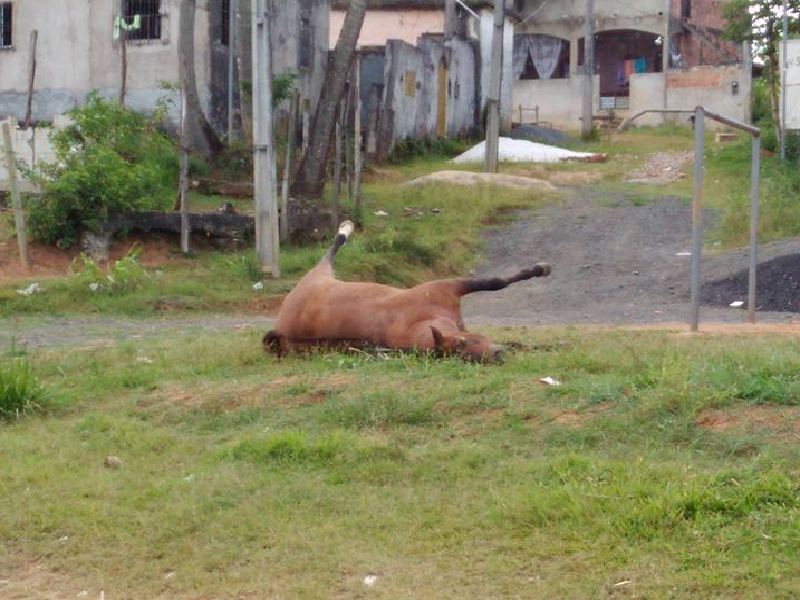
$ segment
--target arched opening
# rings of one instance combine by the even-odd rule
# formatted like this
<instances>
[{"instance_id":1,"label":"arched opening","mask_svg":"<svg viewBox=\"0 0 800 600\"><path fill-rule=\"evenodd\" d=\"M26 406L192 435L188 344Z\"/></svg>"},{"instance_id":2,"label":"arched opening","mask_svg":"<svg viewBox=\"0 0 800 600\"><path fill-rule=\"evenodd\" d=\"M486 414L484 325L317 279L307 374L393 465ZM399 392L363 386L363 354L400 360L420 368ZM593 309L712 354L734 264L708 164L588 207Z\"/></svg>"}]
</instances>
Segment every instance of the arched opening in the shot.
<instances>
[{"instance_id":1,"label":"arched opening","mask_svg":"<svg viewBox=\"0 0 800 600\"><path fill-rule=\"evenodd\" d=\"M653 33L639 30L611 30L599 32L595 37L595 71L600 77L600 109L627 108L630 91L630 81L632 76L639 74L661 72L663 64L663 38ZM583 65L585 53L584 39L582 37L579 41L579 64Z\"/></svg>"},{"instance_id":2,"label":"arched opening","mask_svg":"<svg viewBox=\"0 0 800 600\"><path fill-rule=\"evenodd\" d=\"M514 48L513 65L515 80L548 79L561 79L569 77L570 52L570 46L567 40L553 36L541 34L523 34L514 36Z\"/></svg>"}]
</instances>

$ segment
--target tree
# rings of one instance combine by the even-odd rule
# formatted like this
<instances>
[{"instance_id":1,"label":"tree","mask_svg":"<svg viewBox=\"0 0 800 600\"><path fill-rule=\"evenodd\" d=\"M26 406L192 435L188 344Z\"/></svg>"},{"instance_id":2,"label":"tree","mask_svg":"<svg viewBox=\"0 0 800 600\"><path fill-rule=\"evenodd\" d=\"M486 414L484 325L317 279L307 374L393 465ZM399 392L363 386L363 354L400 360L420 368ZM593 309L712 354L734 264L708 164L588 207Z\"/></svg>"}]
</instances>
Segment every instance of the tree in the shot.
<instances>
[{"instance_id":1,"label":"tree","mask_svg":"<svg viewBox=\"0 0 800 600\"><path fill-rule=\"evenodd\" d=\"M238 5L239 9L236 18L237 29L236 42L236 54L238 67L240 91L239 95L240 113L245 140L252 140L253 129L252 124L252 35L251 16L252 4L251 0L239 0Z\"/></svg>"},{"instance_id":2,"label":"tree","mask_svg":"<svg viewBox=\"0 0 800 600\"><path fill-rule=\"evenodd\" d=\"M351 65L354 58L356 45L362 28L367 8L368 0L351 0L345 18L327 73L312 126L308 147L303 157L294 186L294 193L300 197L317 198L322 195L327 177L327 163L332 135L337 117L337 108L343 95Z\"/></svg>"},{"instance_id":3,"label":"tree","mask_svg":"<svg viewBox=\"0 0 800 600\"><path fill-rule=\"evenodd\" d=\"M178 57L181 76L186 82L186 97L187 119L186 143L189 150L207 156L222 150L223 146L204 114L200 101L197 89L195 70L195 49L194 40L195 18L195 0L182 0L180 5L179 24Z\"/></svg>"},{"instance_id":4,"label":"tree","mask_svg":"<svg viewBox=\"0 0 800 600\"><path fill-rule=\"evenodd\" d=\"M780 137L779 96L780 67L779 60L779 49L782 33L783 0L732 0L722 6L726 24L723 33L723 38L737 42L752 42L755 53L763 59L770 96L771 111L776 133ZM789 14L795 16L800 8L800 0L788 0ZM800 20L789 18L789 33L800 32Z\"/></svg>"}]
</instances>

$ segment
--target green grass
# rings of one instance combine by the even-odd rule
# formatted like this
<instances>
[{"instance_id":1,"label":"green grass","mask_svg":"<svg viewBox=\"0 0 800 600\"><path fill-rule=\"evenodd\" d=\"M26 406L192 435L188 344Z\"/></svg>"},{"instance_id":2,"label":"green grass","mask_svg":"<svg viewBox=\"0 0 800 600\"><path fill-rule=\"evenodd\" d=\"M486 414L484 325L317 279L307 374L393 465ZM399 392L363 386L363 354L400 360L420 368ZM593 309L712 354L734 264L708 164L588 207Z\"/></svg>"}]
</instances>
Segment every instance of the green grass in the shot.
<instances>
[{"instance_id":1,"label":"green grass","mask_svg":"<svg viewBox=\"0 0 800 600\"><path fill-rule=\"evenodd\" d=\"M442 169L480 170L480 165L452 165L443 156L419 156L396 165L387 165L364 185L364 230L358 232L336 262L341 277L409 286L431 278L462 274L474 264L485 228L509 222L516 208L534 208L557 201L557 196L545 196L489 186L460 187L440 184L408 189L398 183ZM161 274L147 279L137 289L108 294L95 294L73 278L59 277L44 281L47 293L23 299L15 291L31 281L0 284L0 317L22 314L68 313L72 312L145 316L178 311L244 312L265 302L269 296L284 294L305 271L318 261L327 243L300 248L288 247L281 252L282 280L267 280L263 292L255 293L251 285L260 278L252 252L228 253L202 250L185 259L175 250L168 264L157 267ZM691 173L680 181L659 185L626 183L630 173L641 168L650 154L659 151L685 151L693 148L693 133L689 128L671 127L634 129L609 141L604 138L592 143L574 142L577 149L608 153L609 160L602 164L566 163L542 166L503 164L500 171L546 177L554 173L600 174L600 181L589 185L594 192L607 193L610 198L624 196L632 206L644 205L666 195L690 200L692 193ZM707 233L707 241L725 249L747 244L748 235L749 143L715 145L711 131L707 139L707 165L704 197L706 206L720 210L719 225ZM797 201L800 177L795 170L778 166L775 157L764 157L762 167L762 203L761 236L764 241L800 234L800 217ZM216 209L227 199L193 194L192 201L202 209ZM405 208L422 209L422 217L403 218ZM12 244L11 230L6 222L0 240ZM246 201L233 201L240 211L249 209ZM353 205L343 200L343 211L353 212ZM390 213L387 218L374 215L380 210ZM329 185L327 199L333 195Z\"/></svg>"},{"instance_id":2,"label":"green grass","mask_svg":"<svg viewBox=\"0 0 800 600\"><path fill-rule=\"evenodd\" d=\"M29 362L25 356L16 357L13 350L7 360L0 364L0 420L15 420L29 416L43 409L45 402L45 392L39 380L31 370Z\"/></svg>"},{"instance_id":3,"label":"green grass","mask_svg":"<svg viewBox=\"0 0 800 600\"><path fill-rule=\"evenodd\" d=\"M188 598L336 597L429 598L794 598L800 594L800 454L796 436L800 341L773 337L680 337L657 333L595 332L566 328L502 332L524 342L552 345L551 352L516 352L500 367L408 356L387 359L331 353L277 360L261 353L257 333L227 334L32 356L30 361L55 399L50 414L0 426L0 470L0 563L10 596L37 597L56 592L68 598L86 589L93 597ZM559 389L540 385L537 379L549 375L563 381ZM103 468L104 457L114 455L123 462L118 470ZM378 574L377 586L366 590L362 580L370 571ZM728 423L713 430L699 425L705 422Z\"/></svg>"},{"instance_id":4,"label":"green grass","mask_svg":"<svg viewBox=\"0 0 800 600\"><path fill-rule=\"evenodd\" d=\"M364 191L364 229L356 234L337 260L337 270L343 278L375 281L399 285L413 285L430 278L462 274L473 264L482 242L481 234L487 226L504 222L512 209L535 208L555 200L553 196L487 186L463 187L438 184L417 188L405 188L393 183L366 184ZM171 311L208 311L225 312L247 310L270 295L286 293L298 279L324 255L328 242L306 247L290 247L281 253L282 279L266 280L263 292L254 292L251 284L261 279L253 252L226 253L215 251L200 251L184 259L176 249L167 264L147 269L148 275L139 285L112 293L94 293L81 277L59 277L42 281L45 293L23 298L15 291L27 284L23 280L0 286L0 317L29 314L83 312L106 314L146 316ZM406 207L424 210L422 217L402 217ZM374 216L379 209L388 212L390 217ZM353 208L345 203L344 210Z\"/></svg>"}]
</instances>

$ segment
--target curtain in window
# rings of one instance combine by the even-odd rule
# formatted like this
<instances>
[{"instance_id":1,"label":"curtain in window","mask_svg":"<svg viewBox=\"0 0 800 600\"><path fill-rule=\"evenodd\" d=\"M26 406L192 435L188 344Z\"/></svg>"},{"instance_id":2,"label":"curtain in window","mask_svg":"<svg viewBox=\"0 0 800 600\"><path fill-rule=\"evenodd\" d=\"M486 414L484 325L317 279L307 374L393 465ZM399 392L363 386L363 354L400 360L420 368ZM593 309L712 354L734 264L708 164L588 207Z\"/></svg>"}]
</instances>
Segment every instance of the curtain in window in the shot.
<instances>
[{"instance_id":1,"label":"curtain in window","mask_svg":"<svg viewBox=\"0 0 800 600\"><path fill-rule=\"evenodd\" d=\"M518 81L525 69L530 51L530 42L531 36L525 35L514 36L513 57L513 71L514 81Z\"/></svg>"},{"instance_id":2,"label":"curtain in window","mask_svg":"<svg viewBox=\"0 0 800 600\"><path fill-rule=\"evenodd\" d=\"M556 37L545 35L534 35L530 40L530 55L541 80L551 79L557 68L561 57L562 47L562 40Z\"/></svg>"}]
</instances>

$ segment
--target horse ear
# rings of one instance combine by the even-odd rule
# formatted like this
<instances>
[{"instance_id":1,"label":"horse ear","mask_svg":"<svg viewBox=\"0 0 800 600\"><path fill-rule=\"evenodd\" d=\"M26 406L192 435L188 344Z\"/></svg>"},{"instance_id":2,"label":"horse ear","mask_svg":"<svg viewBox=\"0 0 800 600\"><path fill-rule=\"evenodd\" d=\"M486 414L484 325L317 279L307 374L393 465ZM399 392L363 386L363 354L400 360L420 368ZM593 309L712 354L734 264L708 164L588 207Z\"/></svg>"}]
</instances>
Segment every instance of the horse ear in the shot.
<instances>
[{"instance_id":1,"label":"horse ear","mask_svg":"<svg viewBox=\"0 0 800 600\"><path fill-rule=\"evenodd\" d=\"M438 349L443 349L445 344L445 339L443 334L435 326L430 326L431 331L433 336L435 348Z\"/></svg>"}]
</instances>

